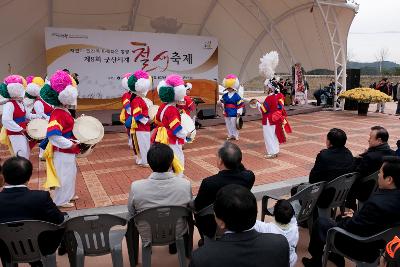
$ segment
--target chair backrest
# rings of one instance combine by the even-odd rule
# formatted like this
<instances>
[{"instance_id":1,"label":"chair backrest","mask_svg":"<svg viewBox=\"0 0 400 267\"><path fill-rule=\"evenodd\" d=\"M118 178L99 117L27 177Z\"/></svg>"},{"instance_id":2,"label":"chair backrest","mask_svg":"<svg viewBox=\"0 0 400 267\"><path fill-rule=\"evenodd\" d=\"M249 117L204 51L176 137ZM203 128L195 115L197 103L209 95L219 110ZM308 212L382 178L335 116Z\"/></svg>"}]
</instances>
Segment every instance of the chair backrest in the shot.
<instances>
[{"instance_id":1,"label":"chair backrest","mask_svg":"<svg viewBox=\"0 0 400 267\"><path fill-rule=\"evenodd\" d=\"M110 214L100 214L96 215L90 215L74 217L65 222L66 234L66 240L67 250L75 250L78 244L82 244L84 254L89 256L102 255L110 253L110 240L109 240L111 228L115 226L123 226L127 223L126 219Z\"/></svg>"},{"instance_id":2,"label":"chair backrest","mask_svg":"<svg viewBox=\"0 0 400 267\"><path fill-rule=\"evenodd\" d=\"M372 188L371 192L368 194L370 195L377 191L378 189L378 182L379 170L365 177L361 177L363 178L359 179L359 183L362 184L369 183L373 183L374 181L374 186Z\"/></svg>"},{"instance_id":3,"label":"chair backrest","mask_svg":"<svg viewBox=\"0 0 400 267\"><path fill-rule=\"evenodd\" d=\"M160 207L150 208L143 211L135 215L134 218L135 222L143 221L149 224L151 231L151 243L154 245L164 245L172 243L176 240L176 227L177 221L181 218L185 220L192 219L192 212L187 208L180 206L162 206Z\"/></svg>"},{"instance_id":4,"label":"chair backrest","mask_svg":"<svg viewBox=\"0 0 400 267\"><path fill-rule=\"evenodd\" d=\"M342 175L327 183L322 193L327 192L327 190L331 190L334 189L335 193L333 198L331 202L327 208L334 208L343 206L344 204L351 187L357 178L359 174L360 173L354 172Z\"/></svg>"},{"instance_id":5,"label":"chair backrest","mask_svg":"<svg viewBox=\"0 0 400 267\"><path fill-rule=\"evenodd\" d=\"M334 228L329 229L326 244L330 251L337 253L353 261L357 261L351 257L343 252L340 248L335 245L335 239L338 234L342 234L351 238L360 243L369 244L374 244L374 248L378 243L383 245L378 249L383 250L388 242L392 240L395 235L400 236L400 226L395 226L369 237L362 237L351 234L341 228L337 227L332 227ZM381 253L376 253L376 255L381 255Z\"/></svg>"},{"instance_id":6,"label":"chair backrest","mask_svg":"<svg viewBox=\"0 0 400 267\"><path fill-rule=\"evenodd\" d=\"M48 222L33 220L25 220L21 221L18 221L0 224L0 239L4 242L7 247L10 254L12 263L18 263L38 261L42 259L42 255L39 248L38 239L39 235L47 231L55 231L61 229L61 227L57 225Z\"/></svg>"},{"instance_id":7,"label":"chair backrest","mask_svg":"<svg viewBox=\"0 0 400 267\"><path fill-rule=\"evenodd\" d=\"M195 212L196 215L199 216L214 215L214 204L210 204L210 205L205 207L199 211Z\"/></svg>"},{"instance_id":8,"label":"chair backrest","mask_svg":"<svg viewBox=\"0 0 400 267\"><path fill-rule=\"evenodd\" d=\"M324 188L326 182L317 182L319 183L312 184L308 186L302 190L298 192L287 201L290 201L295 211L296 218L298 222L305 221L311 216L318 199Z\"/></svg>"}]
</instances>

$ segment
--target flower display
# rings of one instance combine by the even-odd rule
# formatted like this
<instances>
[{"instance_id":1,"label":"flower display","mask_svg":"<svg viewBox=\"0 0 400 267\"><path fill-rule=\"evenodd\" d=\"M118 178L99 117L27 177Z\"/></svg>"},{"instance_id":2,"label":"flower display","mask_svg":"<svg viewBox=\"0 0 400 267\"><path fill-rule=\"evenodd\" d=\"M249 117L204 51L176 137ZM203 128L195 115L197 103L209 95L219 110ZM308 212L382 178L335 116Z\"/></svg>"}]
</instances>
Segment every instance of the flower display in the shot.
<instances>
[{"instance_id":1,"label":"flower display","mask_svg":"<svg viewBox=\"0 0 400 267\"><path fill-rule=\"evenodd\" d=\"M375 89L367 88L356 88L354 89L348 90L340 94L338 97L356 101L360 103L374 103L385 102L389 102L391 101L391 97L386 94L379 91Z\"/></svg>"}]
</instances>

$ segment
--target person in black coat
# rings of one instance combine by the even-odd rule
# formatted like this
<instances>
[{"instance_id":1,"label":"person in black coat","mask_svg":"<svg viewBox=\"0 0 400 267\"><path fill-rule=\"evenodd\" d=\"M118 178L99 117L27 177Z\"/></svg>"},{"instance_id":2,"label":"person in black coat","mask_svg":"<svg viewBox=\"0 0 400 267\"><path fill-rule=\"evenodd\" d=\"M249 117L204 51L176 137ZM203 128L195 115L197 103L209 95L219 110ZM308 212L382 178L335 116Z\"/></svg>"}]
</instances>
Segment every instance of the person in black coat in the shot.
<instances>
[{"instance_id":1,"label":"person in black coat","mask_svg":"<svg viewBox=\"0 0 400 267\"><path fill-rule=\"evenodd\" d=\"M342 130L337 128L333 128L328 132L326 142L327 149L321 150L317 156L314 166L310 172L309 179L310 184L323 181L330 182L341 175L352 172L353 162L353 156L349 149L345 147L347 139L346 133ZM318 198L318 207L323 208L327 207L334 197L335 191L333 190L329 192L326 192Z\"/></svg>"},{"instance_id":2,"label":"person in black coat","mask_svg":"<svg viewBox=\"0 0 400 267\"><path fill-rule=\"evenodd\" d=\"M321 150L318 154L316 158L315 163L309 174L309 183L315 183L323 181L329 182L330 181L341 175L348 173L352 171L353 163L353 157L351 151L345 146L347 139L346 133L342 130L337 128L333 128L328 132L326 140L326 149Z\"/></svg>"},{"instance_id":3,"label":"person in black coat","mask_svg":"<svg viewBox=\"0 0 400 267\"><path fill-rule=\"evenodd\" d=\"M218 191L214 205L215 219L220 230L224 232L223 236L217 240L206 240L203 246L193 252L191 261L189 267L219 267L223 266L236 267L259 267L263 266L276 267L289 267L289 243L283 235L267 233L259 233L252 229L256 221L257 211L257 203L253 194L245 187L238 185L232 184L226 186Z\"/></svg>"},{"instance_id":4,"label":"person in black coat","mask_svg":"<svg viewBox=\"0 0 400 267\"><path fill-rule=\"evenodd\" d=\"M64 220L64 214L55 205L50 196L49 192L38 190L30 190L27 185L32 174L32 165L30 161L22 157L17 156L9 158L5 161L2 170L5 182L5 186L0 193L0 223L3 223L22 220L39 220L57 224L61 224ZM49 233L39 238L39 242L42 253L45 255L54 253L60 242L62 233L57 234ZM0 256L3 262L3 266L5 266L4 262L10 258L8 251L0 236ZM40 266L40 263L32 263L32 266Z\"/></svg>"},{"instance_id":5,"label":"person in black coat","mask_svg":"<svg viewBox=\"0 0 400 267\"><path fill-rule=\"evenodd\" d=\"M309 174L309 183L301 184L298 186L291 189L291 194L293 195L306 186L310 184L316 183L324 181L329 182L344 174L352 172L353 164L353 156L350 150L345 146L347 139L346 133L342 130L337 128L332 128L328 133L326 139L326 149L321 150L316 157L315 163ZM318 204L319 207L324 208L331 202L335 192L334 190L325 193L319 197Z\"/></svg>"},{"instance_id":6,"label":"person in black coat","mask_svg":"<svg viewBox=\"0 0 400 267\"><path fill-rule=\"evenodd\" d=\"M353 210L348 212L336 222L330 219L324 218L319 218L314 224L308 249L313 258L303 258L303 264L307 267L317 267L321 266L324 245L326 241L327 231L334 226L338 226L351 233L359 236L368 237L400 224L400 158L393 156L388 156L383 159L384 163L380 169L379 178L378 177L379 190L370 197L359 211L353 214ZM354 259L371 261L379 256L379 250L374 246L363 246L349 239L342 236L336 243L337 246L344 250L346 254L351 255ZM334 255L335 262L339 267L344 266L344 259ZM380 246L385 244L376 244Z\"/></svg>"},{"instance_id":7,"label":"person in black coat","mask_svg":"<svg viewBox=\"0 0 400 267\"><path fill-rule=\"evenodd\" d=\"M194 202L195 211L199 211L208 206L214 203L216 195L219 189L229 184L236 184L244 186L249 189L251 189L255 180L255 176L253 172L249 170L246 170L241 162L242 158L242 153L240 149L236 144L229 142L225 142L223 146L218 151L218 167L220 170L218 174L206 178L202 180L199 190ZM207 215L205 216L195 216L196 221L196 225L202 237L204 235L210 238L214 237L216 230L216 224L213 215Z\"/></svg>"},{"instance_id":8,"label":"person in black coat","mask_svg":"<svg viewBox=\"0 0 400 267\"><path fill-rule=\"evenodd\" d=\"M384 128L380 126L375 126L371 128L370 135L368 142L370 147L363 153L354 159L354 163L353 170L360 173L360 179L356 180L351 189L348 195L347 200L347 206L354 209L355 200L356 198L361 201L365 201L369 196L375 184L372 182L368 184L362 184L358 181L363 177L365 177L379 170L382 165L384 156L396 156L395 151L391 149L388 143L389 135L388 131Z\"/></svg>"}]
</instances>

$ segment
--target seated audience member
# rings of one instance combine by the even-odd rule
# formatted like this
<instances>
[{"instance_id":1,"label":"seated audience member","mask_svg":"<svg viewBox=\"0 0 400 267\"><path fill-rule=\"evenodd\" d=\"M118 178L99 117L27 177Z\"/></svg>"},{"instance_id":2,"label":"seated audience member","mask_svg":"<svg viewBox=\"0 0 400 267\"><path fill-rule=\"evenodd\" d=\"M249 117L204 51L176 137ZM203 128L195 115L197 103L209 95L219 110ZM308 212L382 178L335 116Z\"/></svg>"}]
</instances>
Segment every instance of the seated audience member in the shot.
<instances>
[{"instance_id":1,"label":"seated audience member","mask_svg":"<svg viewBox=\"0 0 400 267\"><path fill-rule=\"evenodd\" d=\"M147 155L148 163L153 172L147 179L143 179L132 182L128 202L128 209L131 216L147 209L162 206L180 206L187 207L192 198L191 185L189 181L174 174L171 170L172 162L174 155L172 149L167 145L159 143L155 143L150 148ZM151 242L151 234L149 226L146 223L135 223L142 238L143 242ZM182 222L178 222L177 227L177 233L182 235L186 233L187 227ZM175 252L175 248L170 245L170 251L171 253Z\"/></svg>"},{"instance_id":2,"label":"seated audience member","mask_svg":"<svg viewBox=\"0 0 400 267\"><path fill-rule=\"evenodd\" d=\"M254 225L253 229L261 233L269 233L280 234L286 237L289 244L290 254L290 266L293 267L296 265L297 259L296 249L299 238L299 233L296 219L294 210L291 204L288 200L280 199L282 200L278 200L274 207L273 213L274 217L274 221L269 223L262 222L257 220L255 225Z\"/></svg>"},{"instance_id":3,"label":"seated audience member","mask_svg":"<svg viewBox=\"0 0 400 267\"><path fill-rule=\"evenodd\" d=\"M353 162L353 158L352 154L349 149L345 146L347 139L346 133L342 130L337 128L332 128L328 133L326 139L326 149L321 150L318 154L315 161L314 167L311 169L309 177L309 183L315 183L319 182L324 181L328 182L344 174L348 173L352 171Z\"/></svg>"},{"instance_id":4,"label":"seated audience member","mask_svg":"<svg viewBox=\"0 0 400 267\"><path fill-rule=\"evenodd\" d=\"M322 181L329 182L344 174L352 172L353 164L353 156L349 149L345 146L347 139L346 133L342 130L337 128L332 128L328 133L326 137L326 149L321 150L317 155L314 166L311 170L309 176L309 183L302 184L297 187L294 187L291 192L293 195L310 184L320 182ZM320 196L318 202L318 206L322 208L326 207L331 201L335 193L334 191L330 192L325 192L325 194Z\"/></svg>"},{"instance_id":5,"label":"seated audience member","mask_svg":"<svg viewBox=\"0 0 400 267\"><path fill-rule=\"evenodd\" d=\"M219 189L229 184L238 184L244 186L249 189L251 189L255 181L255 177L253 172L245 169L242 163L242 153L240 149L236 144L229 142L225 142L223 146L218 151L217 167L221 170L215 175L206 178L202 180L197 196L194 202L195 210L199 211L215 202L216 195ZM203 217L196 216L196 225L202 237L204 235L210 238L214 237L216 230L216 224L213 215L201 216ZM201 246L202 241L198 242Z\"/></svg>"},{"instance_id":6,"label":"seated audience member","mask_svg":"<svg viewBox=\"0 0 400 267\"><path fill-rule=\"evenodd\" d=\"M30 161L22 157L16 156L8 159L3 163L2 172L5 183L3 191L0 192L0 223L3 223L22 220L37 220L49 222L56 224L61 224L64 220L64 215L55 205L50 196L49 192L38 190L30 190L27 186L32 173L32 165ZM42 239L47 242L39 242L43 255L53 254L61 240L61 235L53 233ZM9 255L4 243L0 241L0 255L5 267L4 261L8 261ZM37 262L30 264L33 266L41 266L41 262Z\"/></svg>"},{"instance_id":7,"label":"seated audience member","mask_svg":"<svg viewBox=\"0 0 400 267\"><path fill-rule=\"evenodd\" d=\"M397 140L396 144L397 148L395 152L396 154L396 156L400 157L400 140Z\"/></svg>"},{"instance_id":8,"label":"seated audience member","mask_svg":"<svg viewBox=\"0 0 400 267\"><path fill-rule=\"evenodd\" d=\"M382 165L384 156L394 156L395 152L390 147L388 143L389 135L388 131L384 128L380 126L375 126L371 128L369 139L368 138L369 147L366 151L355 158L353 170L360 173L360 178L365 177L379 170ZM362 201L366 201L375 184L372 182L369 184L365 184L361 185L357 179L351 189L348 195L347 200L348 200L346 205L351 208L355 209L355 200L356 198Z\"/></svg>"},{"instance_id":9,"label":"seated audience member","mask_svg":"<svg viewBox=\"0 0 400 267\"><path fill-rule=\"evenodd\" d=\"M255 198L248 188L238 185L232 184L224 187L218 191L214 205L215 219L217 224L220 229L224 233L220 239L216 240L207 240L204 245L193 252L191 261L189 266L194 267L218 267L222 266L239 267L259 267L263 266L278 267L289 267L289 246L285 237L279 234L263 233L259 233L252 228L256 222L257 210L257 203Z\"/></svg>"},{"instance_id":10,"label":"seated audience member","mask_svg":"<svg viewBox=\"0 0 400 267\"><path fill-rule=\"evenodd\" d=\"M334 226L340 227L353 234L366 237L371 236L392 227L400 224L400 158L393 156L383 157L383 164L380 170L378 181L379 190L375 193L367 200L359 211L353 214L352 209L348 212L336 222L330 219L324 218L320 218L314 223L309 245L308 250L312 257L311 259L305 258L302 259L304 266L321 266L324 245L326 241L327 231ZM372 260L379 255L378 250L374 247L369 247L362 246L347 238L343 237L339 240L335 244L354 258L361 260L366 259ZM344 259L340 257L333 257L337 266L344 266Z\"/></svg>"}]
</instances>

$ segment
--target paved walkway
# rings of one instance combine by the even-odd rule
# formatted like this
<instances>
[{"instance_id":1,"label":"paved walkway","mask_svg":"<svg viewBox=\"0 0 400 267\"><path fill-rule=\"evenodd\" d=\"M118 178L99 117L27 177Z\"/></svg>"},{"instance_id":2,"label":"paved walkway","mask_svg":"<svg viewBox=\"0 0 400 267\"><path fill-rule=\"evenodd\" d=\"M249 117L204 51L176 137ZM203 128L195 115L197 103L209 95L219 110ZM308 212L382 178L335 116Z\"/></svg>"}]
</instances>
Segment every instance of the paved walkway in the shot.
<instances>
[{"instance_id":1,"label":"paved walkway","mask_svg":"<svg viewBox=\"0 0 400 267\"><path fill-rule=\"evenodd\" d=\"M325 137L330 128L336 127L344 129L348 136L347 145L354 155L362 152L367 146L369 128L374 125L381 125L387 128L390 134L390 143L393 148L400 134L400 123L399 118L388 114L379 114L371 112L366 117L358 116L352 111L337 112L327 111L291 116L289 120L294 131L289 137L287 143L281 145L281 151L277 159L264 159L265 150L260 121L246 122L240 133L240 140L235 142L242 148L244 165L255 172L256 176L255 185L265 184L307 175L312 167L317 153L325 147ZM150 173L150 169L138 167L134 164L132 152L128 148L125 134L117 133L115 134L106 134L104 139L89 157L78 159L77 193L80 199L76 201L76 209L126 204L131 181L146 178ZM193 187L193 193L196 194L202 179L218 172L216 165L217 157L217 149L224 143L226 136L225 125L203 128L198 132L194 143L185 145L186 168L185 174L191 182ZM38 149L35 147L31 159L34 165L34 174L28 186L34 189L42 188L45 175L45 164L37 160ZM9 155L4 146L0 150L0 154L3 159ZM390 102L386 111L393 113L395 104ZM369 109L374 110L375 104Z\"/></svg>"}]
</instances>

